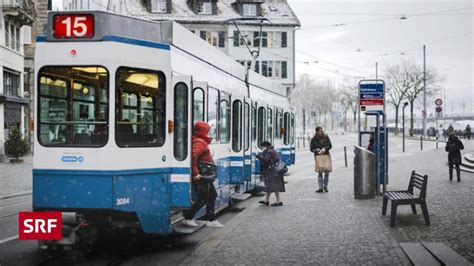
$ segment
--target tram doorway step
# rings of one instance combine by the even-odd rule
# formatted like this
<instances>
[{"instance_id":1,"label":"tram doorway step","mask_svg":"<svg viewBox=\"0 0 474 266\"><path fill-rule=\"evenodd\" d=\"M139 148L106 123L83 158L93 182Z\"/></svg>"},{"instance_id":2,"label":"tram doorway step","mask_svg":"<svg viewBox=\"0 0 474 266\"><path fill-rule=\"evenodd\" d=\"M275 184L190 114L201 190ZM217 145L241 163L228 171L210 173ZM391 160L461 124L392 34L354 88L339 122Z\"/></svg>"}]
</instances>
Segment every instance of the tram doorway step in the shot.
<instances>
[{"instance_id":1,"label":"tram doorway step","mask_svg":"<svg viewBox=\"0 0 474 266\"><path fill-rule=\"evenodd\" d=\"M181 221L176 224L173 225L174 232L180 234L191 234L195 232L204 226L205 226L206 222L206 221L195 220L195 221L198 225L197 227L193 227L185 225Z\"/></svg>"}]
</instances>

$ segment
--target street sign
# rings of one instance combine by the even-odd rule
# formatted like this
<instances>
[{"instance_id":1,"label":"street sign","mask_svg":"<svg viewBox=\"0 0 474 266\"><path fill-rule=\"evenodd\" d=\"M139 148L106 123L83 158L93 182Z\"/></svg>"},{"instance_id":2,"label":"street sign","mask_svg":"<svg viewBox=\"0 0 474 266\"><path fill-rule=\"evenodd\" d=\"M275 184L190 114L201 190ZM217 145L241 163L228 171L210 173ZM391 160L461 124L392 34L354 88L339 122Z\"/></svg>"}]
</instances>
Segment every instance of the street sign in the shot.
<instances>
[{"instance_id":1,"label":"street sign","mask_svg":"<svg viewBox=\"0 0 474 266\"><path fill-rule=\"evenodd\" d=\"M441 106L443 102L441 98L440 100L439 98L435 100L435 104L438 106Z\"/></svg>"},{"instance_id":2,"label":"street sign","mask_svg":"<svg viewBox=\"0 0 474 266\"><path fill-rule=\"evenodd\" d=\"M367 81L359 83L359 104L361 107L361 111L383 111L385 103L384 87L384 83L378 82L380 81Z\"/></svg>"},{"instance_id":3,"label":"street sign","mask_svg":"<svg viewBox=\"0 0 474 266\"><path fill-rule=\"evenodd\" d=\"M436 112L438 113L442 112L442 107L438 106L437 108L436 106Z\"/></svg>"}]
</instances>

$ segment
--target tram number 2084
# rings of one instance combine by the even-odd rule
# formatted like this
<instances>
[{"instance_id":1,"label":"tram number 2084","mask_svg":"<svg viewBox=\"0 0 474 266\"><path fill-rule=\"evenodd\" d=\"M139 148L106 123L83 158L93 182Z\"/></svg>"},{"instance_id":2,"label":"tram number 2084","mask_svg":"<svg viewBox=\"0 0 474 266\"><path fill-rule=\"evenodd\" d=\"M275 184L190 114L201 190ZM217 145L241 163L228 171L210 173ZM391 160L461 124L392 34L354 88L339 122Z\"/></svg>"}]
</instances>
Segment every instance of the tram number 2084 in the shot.
<instances>
[{"instance_id":1,"label":"tram number 2084","mask_svg":"<svg viewBox=\"0 0 474 266\"><path fill-rule=\"evenodd\" d=\"M130 198L117 198L116 201L116 205L118 206L130 204Z\"/></svg>"}]
</instances>

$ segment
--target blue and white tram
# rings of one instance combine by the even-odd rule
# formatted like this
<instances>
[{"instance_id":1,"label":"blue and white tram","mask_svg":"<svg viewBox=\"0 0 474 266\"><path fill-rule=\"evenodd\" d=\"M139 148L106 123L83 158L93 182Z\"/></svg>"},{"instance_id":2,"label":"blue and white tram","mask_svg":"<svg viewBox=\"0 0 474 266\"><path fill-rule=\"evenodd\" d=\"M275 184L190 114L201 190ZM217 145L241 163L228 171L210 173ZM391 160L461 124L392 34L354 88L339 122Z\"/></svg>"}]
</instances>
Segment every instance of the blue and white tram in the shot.
<instances>
[{"instance_id":1,"label":"blue and white tram","mask_svg":"<svg viewBox=\"0 0 474 266\"><path fill-rule=\"evenodd\" d=\"M190 206L193 198L190 175L192 126L194 121L206 120L213 125L211 150L218 166L218 178L215 182L218 194L216 208L221 209L227 207L232 196L255 189L257 183L258 163L254 157L259 150L258 143L269 139L281 153L283 160L290 165L294 163L294 117L286 97L273 92L278 85L267 79L254 73L249 74L251 97L246 93L245 68L175 22L154 22L102 12L51 12L48 16L46 35L37 37L36 59L36 88L35 151L33 177L33 207L35 211L63 211L63 226L72 230L63 230L63 240L49 244L74 244L78 222L87 220L87 225L97 227L119 225L138 228L144 232L165 235L175 232L174 225L180 222L180 211Z\"/></svg>"}]
</instances>

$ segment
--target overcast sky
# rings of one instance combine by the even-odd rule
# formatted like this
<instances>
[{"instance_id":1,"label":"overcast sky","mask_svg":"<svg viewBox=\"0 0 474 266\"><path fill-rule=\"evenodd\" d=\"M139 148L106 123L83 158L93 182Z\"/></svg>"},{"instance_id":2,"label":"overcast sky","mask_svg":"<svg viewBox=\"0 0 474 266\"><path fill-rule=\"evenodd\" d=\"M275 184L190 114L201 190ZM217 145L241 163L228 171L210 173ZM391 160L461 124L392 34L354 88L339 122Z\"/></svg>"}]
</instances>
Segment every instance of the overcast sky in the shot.
<instances>
[{"instance_id":1,"label":"overcast sky","mask_svg":"<svg viewBox=\"0 0 474 266\"><path fill-rule=\"evenodd\" d=\"M437 96L444 99L448 114L453 112L461 114L464 112L474 114L474 76L473 57L474 5L472 1L459 2L445 1L422 1L418 0L402 1L319 1L287 0L300 20L302 27L297 31L296 48L296 73L311 73L323 80L339 81L346 75L362 76L368 78L375 78L375 62L378 62L380 76L387 65L400 63L403 59L417 62L421 66L423 62L423 44L426 44L426 64L435 68L447 78L443 84L445 97L442 92ZM431 106L427 108L428 113L432 113L434 99L427 99ZM405 20L399 19L403 15L407 16ZM347 24L342 26L333 26L337 24Z\"/></svg>"},{"instance_id":2,"label":"overcast sky","mask_svg":"<svg viewBox=\"0 0 474 266\"><path fill-rule=\"evenodd\" d=\"M445 100L445 110L448 114L453 111L459 114L464 112L474 114L474 9L473 1L458 2L446 0L423 1L419 0L375 0L369 1L347 0L343 1L335 0L288 0L301 23L301 28L297 31L296 44L296 74L309 73L324 81L329 79L334 82L339 82L347 75L370 78L375 78L375 61L379 66L379 74L382 75L387 65L400 63L403 59L415 61L421 66L423 62L422 46L426 43L427 65L434 67L447 78L443 84L445 90L437 96ZM61 6L61 0L52 0L55 6ZM429 106L428 113L432 112L434 107ZM434 99L429 99L428 102L431 106ZM407 19L401 20L403 14ZM341 26L333 26L338 24L346 24Z\"/></svg>"}]
</instances>

